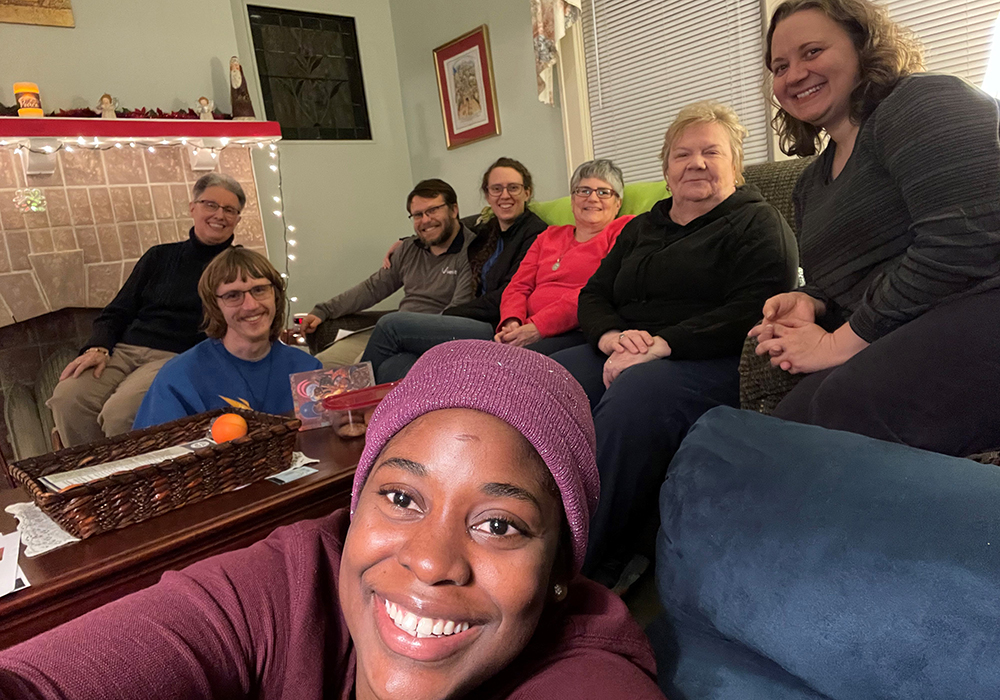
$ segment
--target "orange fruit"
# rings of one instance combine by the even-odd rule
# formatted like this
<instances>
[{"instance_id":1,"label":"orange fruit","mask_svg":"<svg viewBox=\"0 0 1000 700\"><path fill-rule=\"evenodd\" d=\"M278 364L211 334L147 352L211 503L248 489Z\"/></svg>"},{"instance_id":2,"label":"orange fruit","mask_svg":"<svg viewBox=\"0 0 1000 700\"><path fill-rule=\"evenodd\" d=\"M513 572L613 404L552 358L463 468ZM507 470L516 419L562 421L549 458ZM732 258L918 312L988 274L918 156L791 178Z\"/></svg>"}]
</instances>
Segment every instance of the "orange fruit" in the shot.
<instances>
[{"instance_id":1,"label":"orange fruit","mask_svg":"<svg viewBox=\"0 0 1000 700\"><path fill-rule=\"evenodd\" d=\"M213 423L211 429L212 438L216 443L220 443L239 438L245 436L248 431L248 426L245 419L240 415L232 413L226 413L217 417Z\"/></svg>"}]
</instances>

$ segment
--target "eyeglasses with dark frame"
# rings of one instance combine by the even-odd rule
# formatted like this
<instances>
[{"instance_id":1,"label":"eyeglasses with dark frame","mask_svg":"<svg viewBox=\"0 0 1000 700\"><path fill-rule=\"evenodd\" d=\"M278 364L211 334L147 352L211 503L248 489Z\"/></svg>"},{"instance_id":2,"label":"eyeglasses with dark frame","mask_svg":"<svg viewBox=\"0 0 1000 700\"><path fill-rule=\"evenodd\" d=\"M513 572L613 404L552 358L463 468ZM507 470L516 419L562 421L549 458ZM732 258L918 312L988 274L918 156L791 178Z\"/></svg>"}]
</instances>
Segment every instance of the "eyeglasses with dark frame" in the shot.
<instances>
[{"instance_id":1,"label":"eyeglasses with dark frame","mask_svg":"<svg viewBox=\"0 0 1000 700\"><path fill-rule=\"evenodd\" d=\"M236 218L240 216L241 211L231 206L224 206L214 201L205 199L195 200L195 203L200 204L213 214L220 209L230 218Z\"/></svg>"},{"instance_id":2,"label":"eyeglasses with dark frame","mask_svg":"<svg viewBox=\"0 0 1000 700\"><path fill-rule=\"evenodd\" d=\"M492 196L497 197L501 196L505 190L513 197L520 195L525 189L525 185L518 183L510 183L512 184L505 185L499 184L489 185L487 189L489 194Z\"/></svg>"},{"instance_id":3,"label":"eyeglasses with dark frame","mask_svg":"<svg viewBox=\"0 0 1000 700\"><path fill-rule=\"evenodd\" d=\"M223 294L216 296L226 307L235 307L243 305L246 293L250 293L255 300L262 301L273 295L274 287L271 283L263 285L258 285L254 286L248 290L231 290Z\"/></svg>"},{"instance_id":4,"label":"eyeglasses with dark frame","mask_svg":"<svg viewBox=\"0 0 1000 700\"><path fill-rule=\"evenodd\" d=\"M450 206L446 203L430 207L422 211L409 214L408 218L415 221L420 219L425 216L430 217L436 212L445 207Z\"/></svg>"},{"instance_id":5,"label":"eyeglasses with dark frame","mask_svg":"<svg viewBox=\"0 0 1000 700\"><path fill-rule=\"evenodd\" d=\"M612 188L593 188L580 186L573 189L572 194L580 198L589 198L592 193L596 193L599 199L608 199L617 194Z\"/></svg>"}]
</instances>

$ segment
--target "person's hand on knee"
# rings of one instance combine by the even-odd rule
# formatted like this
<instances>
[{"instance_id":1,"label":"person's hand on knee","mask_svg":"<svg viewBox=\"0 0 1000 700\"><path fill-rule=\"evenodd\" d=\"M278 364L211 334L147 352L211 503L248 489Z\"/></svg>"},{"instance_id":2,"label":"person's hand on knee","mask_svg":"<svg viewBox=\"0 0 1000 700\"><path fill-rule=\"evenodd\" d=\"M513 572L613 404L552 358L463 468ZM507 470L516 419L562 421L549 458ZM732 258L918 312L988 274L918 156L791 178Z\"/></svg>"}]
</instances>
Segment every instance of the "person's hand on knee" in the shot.
<instances>
[{"instance_id":1,"label":"person's hand on knee","mask_svg":"<svg viewBox=\"0 0 1000 700\"><path fill-rule=\"evenodd\" d=\"M322 323L322 319L312 314L308 314L302 318L301 327L304 333L310 334L314 332L318 326Z\"/></svg>"},{"instance_id":2,"label":"person's hand on knee","mask_svg":"<svg viewBox=\"0 0 1000 700\"><path fill-rule=\"evenodd\" d=\"M69 363L60 375L60 381L64 380L70 377L77 378L84 372L89 369L93 368L95 378L100 378L107 364L109 357L109 352L106 348L100 347L91 347L79 356Z\"/></svg>"}]
</instances>

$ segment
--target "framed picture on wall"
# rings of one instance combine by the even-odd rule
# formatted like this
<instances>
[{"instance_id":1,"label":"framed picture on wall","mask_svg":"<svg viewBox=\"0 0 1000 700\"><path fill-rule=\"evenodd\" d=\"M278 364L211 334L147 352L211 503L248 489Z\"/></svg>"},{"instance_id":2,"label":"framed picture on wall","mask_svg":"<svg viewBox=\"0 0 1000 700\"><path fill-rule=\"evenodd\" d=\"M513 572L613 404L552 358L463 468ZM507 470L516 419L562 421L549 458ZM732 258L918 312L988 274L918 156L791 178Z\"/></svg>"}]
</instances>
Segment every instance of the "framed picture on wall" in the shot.
<instances>
[{"instance_id":1,"label":"framed picture on wall","mask_svg":"<svg viewBox=\"0 0 1000 700\"><path fill-rule=\"evenodd\" d=\"M447 148L452 149L481 139L501 134L487 24L485 24L433 50L444 124Z\"/></svg>"},{"instance_id":2,"label":"framed picture on wall","mask_svg":"<svg viewBox=\"0 0 1000 700\"><path fill-rule=\"evenodd\" d=\"M0 22L63 27L74 27L75 23L70 0L0 0Z\"/></svg>"}]
</instances>

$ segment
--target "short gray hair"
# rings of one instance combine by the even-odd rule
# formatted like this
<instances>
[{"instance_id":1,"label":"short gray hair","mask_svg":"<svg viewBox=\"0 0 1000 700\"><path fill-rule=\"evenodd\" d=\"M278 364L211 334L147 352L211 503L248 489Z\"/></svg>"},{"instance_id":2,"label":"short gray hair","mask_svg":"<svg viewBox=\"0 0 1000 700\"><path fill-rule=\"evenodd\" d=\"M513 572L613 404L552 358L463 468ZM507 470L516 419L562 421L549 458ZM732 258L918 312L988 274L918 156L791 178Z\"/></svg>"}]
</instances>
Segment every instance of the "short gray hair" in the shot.
<instances>
[{"instance_id":1,"label":"short gray hair","mask_svg":"<svg viewBox=\"0 0 1000 700\"><path fill-rule=\"evenodd\" d=\"M238 198L239 204L241 209L246 205L246 195L241 185L231 176L223 173L211 172L200 177L195 184L193 188L193 199L198 200L205 191L211 187L221 187L231 192Z\"/></svg>"},{"instance_id":2,"label":"short gray hair","mask_svg":"<svg viewBox=\"0 0 1000 700\"><path fill-rule=\"evenodd\" d=\"M609 159L597 159L581 163L573 173L570 183L570 191L574 190L583 179L592 178L600 179L610 185L620 199L623 197L624 181L622 170Z\"/></svg>"}]
</instances>

